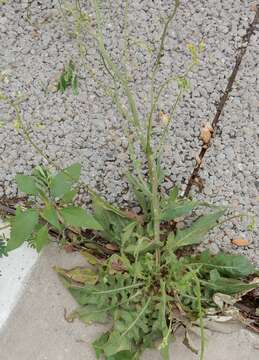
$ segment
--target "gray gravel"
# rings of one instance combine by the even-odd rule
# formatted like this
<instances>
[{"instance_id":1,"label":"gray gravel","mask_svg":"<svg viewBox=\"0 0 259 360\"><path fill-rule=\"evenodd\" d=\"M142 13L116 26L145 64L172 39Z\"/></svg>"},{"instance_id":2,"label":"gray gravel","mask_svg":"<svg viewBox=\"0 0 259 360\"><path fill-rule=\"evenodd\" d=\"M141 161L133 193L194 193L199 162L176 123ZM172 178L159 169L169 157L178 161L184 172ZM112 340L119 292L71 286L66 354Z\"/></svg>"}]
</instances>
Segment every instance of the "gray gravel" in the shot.
<instances>
[{"instance_id":1,"label":"gray gravel","mask_svg":"<svg viewBox=\"0 0 259 360\"><path fill-rule=\"evenodd\" d=\"M11 96L26 95L28 99L21 104L24 120L33 130L33 138L51 158L57 160L60 165L65 165L78 161L83 165L82 179L102 193L108 200L122 204L130 202L132 198L123 175L128 167L127 142L121 130L123 126L121 118L116 114L109 99L102 97L93 80L85 73L75 42L64 30L64 23L58 9L58 0L22 1L7 0L5 5L0 5L0 65L1 89ZM162 63L160 82L172 72L181 74L190 58L186 50L187 42L198 43L203 39L207 47L199 68L191 76L191 91L186 95L178 108L165 150L164 163L169 177L165 189L178 182L183 188L195 162L194 159L200 148L199 132L203 123L212 119L215 112L215 104L225 86L234 62L236 48L240 45L245 29L254 16L251 6L254 1L228 0L192 0L183 1L176 20L171 28ZM259 136L258 95L259 86L258 77L259 41L257 33L252 40L230 99L224 111L219 130L209 151L201 175L205 182L204 193L197 197L209 199L215 203L228 203L238 211L247 211L259 215L259 167L258 140ZM3 105L0 109L0 158L1 162L0 179L0 195L15 196L17 192L13 179L17 172L27 172L42 160L13 128L13 114ZM151 41L155 45L161 31L161 22L172 2L168 0L152 1L130 1L129 18L129 29L132 39L139 42ZM207 243L213 252L223 249L246 254L259 264L258 231L253 234L247 232L245 223L236 221L207 238ZM104 1L107 45L115 58L120 59L121 39L123 12L122 1ZM138 94L137 102L141 115L147 107L149 86L145 84L149 58L145 50L135 45L129 56L137 59L129 66L135 79L134 87ZM53 85L65 65L72 58L76 64L79 74L79 95L74 97L69 89L64 95L53 91ZM102 72L97 62L97 55L89 40L87 62L98 70L96 76L105 83L110 81ZM175 96L176 87L172 86L168 94L161 99L160 108L167 112ZM247 248L237 249L230 243L232 238L249 237L251 243Z\"/></svg>"}]
</instances>

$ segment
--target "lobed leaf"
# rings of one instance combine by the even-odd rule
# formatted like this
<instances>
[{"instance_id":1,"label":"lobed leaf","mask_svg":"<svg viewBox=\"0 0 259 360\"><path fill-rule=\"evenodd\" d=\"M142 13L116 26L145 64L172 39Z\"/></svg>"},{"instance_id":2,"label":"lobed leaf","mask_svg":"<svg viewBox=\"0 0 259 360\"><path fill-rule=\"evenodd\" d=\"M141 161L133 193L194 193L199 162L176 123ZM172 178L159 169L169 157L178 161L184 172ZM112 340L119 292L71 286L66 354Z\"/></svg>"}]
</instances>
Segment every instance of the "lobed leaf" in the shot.
<instances>
[{"instance_id":1,"label":"lobed leaf","mask_svg":"<svg viewBox=\"0 0 259 360\"><path fill-rule=\"evenodd\" d=\"M246 283L236 279L230 278L220 277L217 279L212 279L208 281L205 281L201 280L201 283L211 290L213 290L214 293L217 292L229 295L241 294L249 290L252 290L259 287L259 283Z\"/></svg>"},{"instance_id":2,"label":"lobed leaf","mask_svg":"<svg viewBox=\"0 0 259 360\"><path fill-rule=\"evenodd\" d=\"M241 255L237 255L225 254L223 251L216 255L212 255L207 251L205 251L199 255L188 260L192 265L203 266L201 271L206 271L208 272L215 268L220 275L232 278L239 278L246 277L255 273L257 268L253 265L247 257Z\"/></svg>"}]
</instances>

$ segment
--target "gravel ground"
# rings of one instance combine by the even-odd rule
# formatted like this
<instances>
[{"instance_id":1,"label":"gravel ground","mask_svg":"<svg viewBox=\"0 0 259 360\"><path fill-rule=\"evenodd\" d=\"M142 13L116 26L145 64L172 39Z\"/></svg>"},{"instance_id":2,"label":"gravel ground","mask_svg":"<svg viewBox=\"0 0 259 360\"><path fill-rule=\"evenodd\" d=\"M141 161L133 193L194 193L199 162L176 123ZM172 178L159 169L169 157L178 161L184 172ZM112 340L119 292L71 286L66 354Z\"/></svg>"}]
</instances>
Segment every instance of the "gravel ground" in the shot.
<instances>
[{"instance_id":1,"label":"gravel ground","mask_svg":"<svg viewBox=\"0 0 259 360\"><path fill-rule=\"evenodd\" d=\"M7 0L4 5L0 5L0 67L1 89L10 96L24 95L28 98L21 103L23 118L33 131L33 137L38 145L62 166L78 161L83 165L82 179L102 193L110 201L125 204L132 199L123 175L128 165L127 142L122 130L122 121L113 109L111 102L101 95L94 82L85 72L76 43L68 34L72 25L63 19L58 10L58 0L22 1ZM184 0L181 6L166 43L159 82L167 78L170 73L182 74L191 58L185 48L189 42L198 43L203 39L207 47L199 68L190 76L191 89L180 104L170 131L163 160L169 178L165 184L165 189L177 183L184 187L195 163L194 159L200 148L199 132L203 123L212 119L215 112L215 106L226 83L235 59L235 51L240 44L246 28L254 16L253 1L227 0ZM230 99L225 108L218 132L206 156L205 165L200 175L204 179L205 189L199 197L218 203L227 203L239 211L249 211L259 216L259 170L258 141L259 133L258 98L259 84L258 79L259 37L255 34L252 39ZM132 73L140 114L144 113L147 107L149 85L146 84L149 54L145 49L148 40L153 47L161 32L161 21L167 12L172 1L166 0L153 1L130 1L128 17L132 48L129 52L129 68ZM18 194L13 180L16 172L27 172L42 160L14 129L13 122L14 114L2 105L0 109L0 195L14 196ZM206 242L213 252L222 249L246 254L254 261L259 263L258 232L248 233L244 223L236 222L214 233ZM121 35L123 29L123 1L108 1L104 1L106 44L116 60L120 60L122 44ZM74 97L69 89L65 94L53 91L53 85L70 58L74 60L79 73L79 95ZM106 83L111 80L104 76L91 42L86 35L88 65L97 69L97 78ZM167 112L175 97L177 86L171 86L169 93L162 98L159 109ZM231 245L231 238L249 237L250 245L241 249Z\"/></svg>"}]
</instances>

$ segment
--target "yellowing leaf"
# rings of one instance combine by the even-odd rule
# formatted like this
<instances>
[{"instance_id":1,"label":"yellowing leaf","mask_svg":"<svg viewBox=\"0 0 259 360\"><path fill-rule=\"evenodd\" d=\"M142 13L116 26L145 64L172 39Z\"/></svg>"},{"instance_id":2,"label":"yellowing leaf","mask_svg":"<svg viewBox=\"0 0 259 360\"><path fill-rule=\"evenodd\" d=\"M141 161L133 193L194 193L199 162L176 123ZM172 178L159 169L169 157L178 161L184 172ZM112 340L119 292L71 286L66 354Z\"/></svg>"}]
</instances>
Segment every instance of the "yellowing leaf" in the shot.
<instances>
[{"instance_id":1,"label":"yellowing leaf","mask_svg":"<svg viewBox=\"0 0 259 360\"><path fill-rule=\"evenodd\" d=\"M68 270L57 267L54 267L54 270L58 273L62 275L67 279L72 281L86 285L86 284L90 285L94 285L97 283L98 279L98 275L90 269L89 268L81 267L76 267L72 269Z\"/></svg>"},{"instance_id":2,"label":"yellowing leaf","mask_svg":"<svg viewBox=\"0 0 259 360\"><path fill-rule=\"evenodd\" d=\"M96 265L102 263L102 260L99 259L93 255L89 252L85 250L83 251L81 251L80 254L85 258L88 263L92 265Z\"/></svg>"}]
</instances>

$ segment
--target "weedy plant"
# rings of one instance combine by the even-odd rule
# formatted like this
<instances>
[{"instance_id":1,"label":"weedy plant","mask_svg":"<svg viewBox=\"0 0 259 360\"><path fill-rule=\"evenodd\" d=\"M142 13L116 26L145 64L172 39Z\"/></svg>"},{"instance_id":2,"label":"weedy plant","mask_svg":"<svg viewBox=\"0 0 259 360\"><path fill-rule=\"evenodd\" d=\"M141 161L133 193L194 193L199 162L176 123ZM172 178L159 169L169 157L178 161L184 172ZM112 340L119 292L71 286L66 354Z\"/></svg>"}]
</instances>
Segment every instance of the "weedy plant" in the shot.
<instances>
[{"instance_id":1,"label":"weedy plant","mask_svg":"<svg viewBox=\"0 0 259 360\"><path fill-rule=\"evenodd\" d=\"M62 92L63 92L70 86L72 87L72 91L74 95L77 95L78 93L78 78L77 78L75 66L72 60L70 60L67 66L66 65L60 77L58 82L57 89Z\"/></svg>"},{"instance_id":2,"label":"weedy plant","mask_svg":"<svg viewBox=\"0 0 259 360\"><path fill-rule=\"evenodd\" d=\"M103 19L98 0L90 0L94 14L94 26L84 13L77 0L75 9L77 30L76 37L82 50L81 29L83 25L95 40L102 64L109 75L114 86L101 88L110 96L118 111L126 121L126 133L128 137L128 147L134 170L128 174L128 182L141 209L139 214L123 210L109 203L87 186L79 183L80 165L76 164L54 173L43 167L36 167L30 175L17 175L16 179L19 190L33 198L33 208L25 209L17 207L15 216L11 220L11 235L5 248L1 245L2 253L15 249L26 241L39 251L47 244L50 238L55 238L63 245L79 249L92 268L77 267L70 270L56 268L67 288L80 306L66 318L71 321L77 317L88 324L92 322L112 323L112 327L93 343L97 358L103 357L108 360L138 360L144 348L157 347L165 360L169 360L169 347L178 328L183 327L185 331L184 344L204 359L204 318L231 312L243 294L258 287L258 282L247 280L248 276L255 277L257 271L247 258L243 256L220 253L213 255L207 251L196 253L195 248L209 231L225 221L221 220L227 209L196 200L183 198L176 186L166 195L161 189L164 178L161 162L165 140L177 105L188 85L188 74L198 63L200 53L204 50L203 42L197 47L189 44L192 60L185 73L179 76L172 76L157 87L156 77L159 71L168 29L180 4L177 0L165 23L160 42L149 76L151 83L150 108L143 123L140 117L128 75L123 67L116 64L106 48L103 32ZM177 82L179 91L175 102L166 118L159 142L154 141L154 122L160 97L173 80ZM92 198L93 213L89 213L75 203L77 191L83 185ZM39 152L22 120L17 104L2 96L16 111L17 128ZM193 326L200 326L201 341L200 352L190 344L189 330ZM139 145L146 160L148 171L146 177L134 150ZM69 76L64 74L59 90L64 91L68 83L72 85L73 70L70 66ZM194 215L197 208L206 210L203 215ZM127 101L127 106L122 102L121 93ZM89 70L90 75L96 75Z\"/></svg>"}]
</instances>

